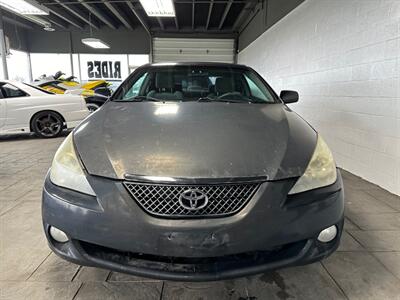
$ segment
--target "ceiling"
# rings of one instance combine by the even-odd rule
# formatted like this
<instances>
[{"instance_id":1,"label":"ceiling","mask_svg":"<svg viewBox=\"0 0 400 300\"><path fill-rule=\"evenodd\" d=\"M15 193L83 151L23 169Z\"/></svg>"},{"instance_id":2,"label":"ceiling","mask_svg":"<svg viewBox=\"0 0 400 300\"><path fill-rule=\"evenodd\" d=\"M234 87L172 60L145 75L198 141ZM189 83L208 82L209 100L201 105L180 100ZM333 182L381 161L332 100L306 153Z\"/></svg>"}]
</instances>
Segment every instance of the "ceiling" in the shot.
<instances>
[{"instance_id":1,"label":"ceiling","mask_svg":"<svg viewBox=\"0 0 400 300\"><path fill-rule=\"evenodd\" d=\"M138 0L35 0L49 9L49 15L43 16L36 16L34 21L7 12L3 13L4 21L16 25L35 30L42 30L42 26L37 24L38 19L50 23L52 28L59 31L82 30L86 28L118 30L120 29L133 30L143 26L150 34L167 33L239 33L251 16L260 0L174 0L176 16L174 18L148 17Z\"/></svg>"}]
</instances>

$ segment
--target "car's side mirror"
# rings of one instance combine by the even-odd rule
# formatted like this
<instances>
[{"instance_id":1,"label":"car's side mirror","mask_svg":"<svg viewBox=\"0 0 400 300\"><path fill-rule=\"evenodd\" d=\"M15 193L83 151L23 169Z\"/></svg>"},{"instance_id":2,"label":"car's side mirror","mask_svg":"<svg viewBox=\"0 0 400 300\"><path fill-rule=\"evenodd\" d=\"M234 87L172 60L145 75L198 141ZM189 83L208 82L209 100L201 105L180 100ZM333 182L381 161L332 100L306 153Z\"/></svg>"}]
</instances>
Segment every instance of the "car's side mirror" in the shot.
<instances>
[{"instance_id":1,"label":"car's side mirror","mask_svg":"<svg viewBox=\"0 0 400 300\"><path fill-rule=\"evenodd\" d=\"M95 89L95 94L101 95L106 97L110 97L111 95L111 90L109 88L105 87L100 87Z\"/></svg>"},{"instance_id":2,"label":"car's side mirror","mask_svg":"<svg viewBox=\"0 0 400 300\"><path fill-rule=\"evenodd\" d=\"M299 99L299 95L296 91L288 90L282 90L280 94L280 97L283 102L287 104L290 103L294 103L298 101Z\"/></svg>"}]
</instances>

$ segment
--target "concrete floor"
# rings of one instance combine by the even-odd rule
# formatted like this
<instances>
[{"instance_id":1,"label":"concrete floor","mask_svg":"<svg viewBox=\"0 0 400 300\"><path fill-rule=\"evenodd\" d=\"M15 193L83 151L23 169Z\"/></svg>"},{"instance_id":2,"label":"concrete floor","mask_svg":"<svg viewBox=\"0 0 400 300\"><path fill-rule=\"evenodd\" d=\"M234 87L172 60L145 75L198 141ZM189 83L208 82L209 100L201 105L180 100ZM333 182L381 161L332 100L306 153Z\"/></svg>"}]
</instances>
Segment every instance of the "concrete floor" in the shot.
<instances>
[{"instance_id":1,"label":"concrete floor","mask_svg":"<svg viewBox=\"0 0 400 300\"><path fill-rule=\"evenodd\" d=\"M196 284L169 282L165 282L136 277L94 268L80 267L62 260L50 252L42 231L40 205L43 179L49 167L55 151L63 138L44 140L25 135L17 136L0 137L0 299L173 299L293 299L400 299L400 198L343 170L346 198L346 217L345 230L340 249L333 255L322 262L302 267L290 268L256 276L229 281Z\"/></svg>"}]
</instances>

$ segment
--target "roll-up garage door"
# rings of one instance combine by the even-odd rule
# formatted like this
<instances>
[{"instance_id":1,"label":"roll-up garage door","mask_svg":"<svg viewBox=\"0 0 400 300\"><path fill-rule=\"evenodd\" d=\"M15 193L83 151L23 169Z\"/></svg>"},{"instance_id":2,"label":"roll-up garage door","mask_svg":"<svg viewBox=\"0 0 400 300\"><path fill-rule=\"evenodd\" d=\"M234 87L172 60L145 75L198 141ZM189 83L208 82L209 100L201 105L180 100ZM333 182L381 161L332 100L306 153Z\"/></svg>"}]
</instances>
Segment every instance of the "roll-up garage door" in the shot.
<instances>
[{"instance_id":1,"label":"roll-up garage door","mask_svg":"<svg viewBox=\"0 0 400 300\"><path fill-rule=\"evenodd\" d=\"M182 62L186 61L197 62L220 62L233 63L235 59L235 43L234 39L209 39L187 38L153 38L153 62Z\"/></svg>"}]
</instances>

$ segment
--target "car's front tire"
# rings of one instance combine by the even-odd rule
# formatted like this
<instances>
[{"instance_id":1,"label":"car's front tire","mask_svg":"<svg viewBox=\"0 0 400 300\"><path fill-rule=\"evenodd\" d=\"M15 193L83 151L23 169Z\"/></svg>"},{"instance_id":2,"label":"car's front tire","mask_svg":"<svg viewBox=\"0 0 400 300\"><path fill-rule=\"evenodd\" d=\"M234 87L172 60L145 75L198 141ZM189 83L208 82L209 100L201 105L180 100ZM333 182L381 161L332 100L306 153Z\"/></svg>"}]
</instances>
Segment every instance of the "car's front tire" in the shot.
<instances>
[{"instance_id":1,"label":"car's front tire","mask_svg":"<svg viewBox=\"0 0 400 300\"><path fill-rule=\"evenodd\" d=\"M53 138L58 136L62 133L64 125L64 121L61 115L55 112L51 111L43 111L34 115L31 121L31 128L34 133L39 137L44 138Z\"/></svg>"}]
</instances>

